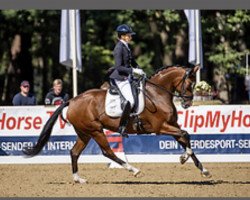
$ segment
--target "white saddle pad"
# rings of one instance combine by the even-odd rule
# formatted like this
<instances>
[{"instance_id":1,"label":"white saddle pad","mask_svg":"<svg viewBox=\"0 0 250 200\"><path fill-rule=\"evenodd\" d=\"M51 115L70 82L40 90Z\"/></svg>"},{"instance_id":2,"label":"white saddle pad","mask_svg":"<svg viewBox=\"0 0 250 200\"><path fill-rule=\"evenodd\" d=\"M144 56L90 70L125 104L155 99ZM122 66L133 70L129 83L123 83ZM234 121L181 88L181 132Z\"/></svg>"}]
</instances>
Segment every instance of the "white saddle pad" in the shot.
<instances>
[{"instance_id":1,"label":"white saddle pad","mask_svg":"<svg viewBox=\"0 0 250 200\"><path fill-rule=\"evenodd\" d=\"M119 117L121 116L123 111L122 112L121 105L121 100L119 94L115 95L110 94L109 89L108 89L106 94L105 105L105 111L108 116L113 117ZM139 92L139 98L138 96L139 103L137 111L135 114L140 114L144 109L145 105L145 101L143 91L144 87L142 82L140 83Z\"/></svg>"}]
</instances>

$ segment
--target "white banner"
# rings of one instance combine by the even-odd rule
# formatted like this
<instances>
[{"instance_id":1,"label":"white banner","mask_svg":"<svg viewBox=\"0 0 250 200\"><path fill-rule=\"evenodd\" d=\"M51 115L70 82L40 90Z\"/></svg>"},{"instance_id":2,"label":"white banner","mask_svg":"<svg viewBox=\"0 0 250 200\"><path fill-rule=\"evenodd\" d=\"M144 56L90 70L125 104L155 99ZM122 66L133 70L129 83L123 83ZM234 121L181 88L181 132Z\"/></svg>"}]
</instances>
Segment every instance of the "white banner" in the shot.
<instances>
[{"instance_id":1,"label":"white banner","mask_svg":"<svg viewBox=\"0 0 250 200\"><path fill-rule=\"evenodd\" d=\"M179 106L177 107L178 113L178 122L182 129L186 130L191 134L230 134L235 133L246 134L250 133L250 105L217 105L209 106L203 105L205 106L194 106L185 110ZM52 106L24 106L20 107L0 107L0 136L34 136L39 135L44 125L57 107ZM53 129L52 135L76 135L72 125L66 123L59 117Z\"/></svg>"},{"instance_id":2,"label":"white banner","mask_svg":"<svg viewBox=\"0 0 250 200\"><path fill-rule=\"evenodd\" d=\"M185 110L178 106L178 116L179 118L178 123L180 124L181 128L187 131L191 134L220 134L241 133L239 134L246 133L250 134L250 106L248 105L209 105L205 106L194 106L189 108Z\"/></svg>"},{"instance_id":3,"label":"white banner","mask_svg":"<svg viewBox=\"0 0 250 200\"><path fill-rule=\"evenodd\" d=\"M44 125L49 118L53 113L57 107L51 106L21 106L19 107L0 107L0 136L35 136L39 135ZM59 117L53 129L52 135L76 135L72 125L66 123Z\"/></svg>"}]
</instances>

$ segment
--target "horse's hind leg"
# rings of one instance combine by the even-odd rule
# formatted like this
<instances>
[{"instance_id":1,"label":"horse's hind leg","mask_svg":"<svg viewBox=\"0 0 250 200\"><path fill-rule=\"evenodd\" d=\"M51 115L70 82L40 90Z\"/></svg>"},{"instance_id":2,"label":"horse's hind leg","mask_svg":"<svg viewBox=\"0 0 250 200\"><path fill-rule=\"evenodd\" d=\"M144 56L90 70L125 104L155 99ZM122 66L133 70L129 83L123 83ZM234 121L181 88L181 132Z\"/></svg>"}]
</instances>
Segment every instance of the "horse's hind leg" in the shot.
<instances>
[{"instance_id":1,"label":"horse's hind leg","mask_svg":"<svg viewBox=\"0 0 250 200\"><path fill-rule=\"evenodd\" d=\"M198 169L200 169L201 173L203 177L208 177L208 178L212 176L209 171L205 168L204 168L202 164L198 159L194 153L191 155L191 157L195 164Z\"/></svg>"},{"instance_id":2,"label":"horse's hind leg","mask_svg":"<svg viewBox=\"0 0 250 200\"><path fill-rule=\"evenodd\" d=\"M199 160L194 153L191 148L190 140L190 136L189 136L188 132L184 131L181 132L183 132L183 136L174 136L174 137L184 149L186 149L185 153L182 156L181 154L180 160L181 164L184 164L188 159L191 155L191 157L194 162L195 166L199 169L200 169L202 176L207 177L211 177L211 175L207 169L203 167L202 163Z\"/></svg>"},{"instance_id":3,"label":"horse's hind leg","mask_svg":"<svg viewBox=\"0 0 250 200\"><path fill-rule=\"evenodd\" d=\"M134 174L134 176L137 176L140 172L140 170L136 168L125 162L116 156L115 154L110 147L110 146L108 142L106 137L103 132L96 131L92 133L93 140L94 139L100 147L104 156L107 157L112 160L119 164L126 169Z\"/></svg>"},{"instance_id":4,"label":"horse's hind leg","mask_svg":"<svg viewBox=\"0 0 250 200\"><path fill-rule=\"evenodd\" d=\"M73 177L74 182L79 183L85 183L87 182L86 179L82 179L78 174L78 164L77 162L80 155L83 150L84 150L88 143L90 139L90 137L86 135L81 134L79 138L78 136L78 138L75 144L71 150L70 149L71 161ZM79 135L81 133L77 131L79 136Z\"/></svg>"}]
</instances>

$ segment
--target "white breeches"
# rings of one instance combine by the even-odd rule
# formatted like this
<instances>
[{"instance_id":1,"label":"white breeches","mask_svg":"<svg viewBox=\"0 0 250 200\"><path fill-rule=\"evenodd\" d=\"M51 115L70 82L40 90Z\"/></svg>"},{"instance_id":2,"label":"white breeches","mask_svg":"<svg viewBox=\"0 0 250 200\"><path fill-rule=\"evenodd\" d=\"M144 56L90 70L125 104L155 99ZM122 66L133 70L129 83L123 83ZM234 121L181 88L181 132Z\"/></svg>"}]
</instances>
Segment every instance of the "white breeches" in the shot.
<instances>
[{"instance_id":1,"label":"white breeches","mask_svg":"<svg viewBox=\"0 0 250 200\"><path fill-rule=\"evenodd\" d=\"M131 85L130 84L129 80L122 81L116 80L115 81L116 84L120 90L122 94L125 98L126 100L130 102L131 106L132 109L135 103L132 93Z\"/></svg>"}]
</instances>

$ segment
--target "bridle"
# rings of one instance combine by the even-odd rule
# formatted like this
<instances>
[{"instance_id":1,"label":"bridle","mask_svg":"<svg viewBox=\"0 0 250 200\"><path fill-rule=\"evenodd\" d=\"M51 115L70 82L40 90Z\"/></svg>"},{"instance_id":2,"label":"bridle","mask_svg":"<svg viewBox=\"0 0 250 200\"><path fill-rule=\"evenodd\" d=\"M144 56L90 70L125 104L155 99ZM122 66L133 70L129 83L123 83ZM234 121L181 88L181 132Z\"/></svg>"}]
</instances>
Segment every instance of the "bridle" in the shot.
<instances>
[{"instance_id":1,"label":"bridle","mask_svg":"<svg viewBox=\"0 0 250 200\"><path fill-rule=\"evenodd\" d=\"M191 100L193 99L193 95L185 95L187 91L186 89L185 91L186 80L191 74L192 73L192 69L188 68L189 69L186 69L183 77L180 81L175 87L174 89L175 91L177 87L181 84L181 91L179 95L179 97Z\"/></svg>"},{"instance_id":2,"label":"bridle","mask_svg":"<svg viewBox=\"0 0 250 200\"><path fill-rule=\"evenodd\" d=\"M174 90L176 90L176 89L181 83L181 92L177 94L172 92L165 88L159 85L154 83L149 79L146 77L144 77L145 81L158 88L165 91L166 92L172 95L173 96L180 98L181 98L185 101L186 100L191 100L193 99L193 95L186 95L186 92L188 91L185 90L186 80L191 74L192 73L192 69L186 69L184 74L182 78L177 85L176 85Z\"/></svg>"}]
</instances>

